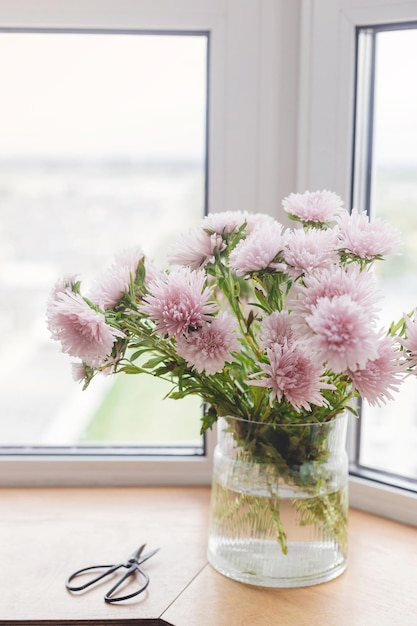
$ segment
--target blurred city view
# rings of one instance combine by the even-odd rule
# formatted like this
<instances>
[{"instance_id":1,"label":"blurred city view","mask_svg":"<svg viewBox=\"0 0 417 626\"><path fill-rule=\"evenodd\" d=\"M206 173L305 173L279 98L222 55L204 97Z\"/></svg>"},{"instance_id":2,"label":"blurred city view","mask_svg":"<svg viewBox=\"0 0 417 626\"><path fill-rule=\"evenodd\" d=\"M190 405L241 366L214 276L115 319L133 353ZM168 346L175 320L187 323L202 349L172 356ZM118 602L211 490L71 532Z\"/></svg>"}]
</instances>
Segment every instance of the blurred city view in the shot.
<instances>
[{"instance_id":1,"label":"blurred city view","mask_svg":"<svg viewBox=\"0 0 417 626\"><path fill-rule=\"evenodd\" d=\"M121 382L116 378L98 377L84 393L72 379L69 358L61 354L59 345L50 339L45 320L47 300L56 280L62 276L77 275L85 285L100 271L112 262L114 253L123 248L140 245L149 256L163 268L170 243L200 220L203 214L204 192L204 172L199 164L179 164L151 165L112 163L3 163L1 167L0 198L0 286L2 297L0 316L0 442L4 445L68 445L87 439L99 440L110 436L95 426L89 434L88 427L116 381L119 389L117 407L113 409L112 429L113 441L150 443L161 442L155 433L171 434L176 442L198 435L199 403L166 401L160 406L158 400L167 392L164 387L138 376ZM194 412L195 427L185 424L183 417ZM173 413L168 425L157 415L163 411L167 417Z\"/></svg>"},{"instance_id":2,"label":"blurred city view","mask_svg":"<svg viewBox=\"0 0 417 626\"><path fill-rule=\"evenodd\" d=\"M391 169L384 167L378 167L375 178L373 209L373 217L385 219L402 233L402 248L397 255L389 256L382 262L376 264L375 268L382 296L379 315L384 328L388 329L391 322L400 320L403 314L411 313L417 305L417 187L416 169L396 167ZM417 478L417 379L413 375L400 388L400 392L395 395L395 399L379 406L372 407L363 402L361 418L361 433L360 460L363 465L412 478Z\"/></svg>"},{"instance_id":3,"label":"blurred city view","mask_svg":"<svg viewBox=\"0 0 417 626\"><path fill-rule=\"evenodd\" d=\"M85 393L72 379L69 357L60 353L60 346L50 338L45 319L48 297L56 281L63 276L76 275L85 287L98 272L113 262L114 253L131 246L141 246L146 254L164 269L169 244L201 220L205 210L206 121L207 117L207 36L199 35L78 32L4 32L0 33L0 232L0 444L4 446L56 446L103 442L153 445L202 443L199 435L200 401L193 399L186 402L161 401L168 388L150 377L97 377Z\"/></svg>"},{"instance_id":4,"label":"blurred city view","mask_svg":"<svg viewBox=\"0 0 417 626\"><path fill-rule=\"evenodd\" d=\"M411 313L417 304L417 92L415 81L411 81L410 77L414 71L414 60L417 54L417 29L413 27L397 30L394 24L391 30L382 30L373 34L364 27L364 37L374 37L375 53L373 67L369 66L370 72L364 74L365 81L374 83L359 86L373 89L372 112L364 111L364 119L356 120L358 128L362 126L372 160L362 164L371 188L371 219L384 218L402 233L403 245L398 255L391 256L375 266L384 298L381 304L381 318L386 329L392 320L398 321L404 314ZM379 407L369 407L364 403L361 419L360 448L360 462L366 467L417 479L417 381L413 375L402 387L395 400ZM358 63L367 63L365 59L359 59Z\"/></svg>"}]
</instances>

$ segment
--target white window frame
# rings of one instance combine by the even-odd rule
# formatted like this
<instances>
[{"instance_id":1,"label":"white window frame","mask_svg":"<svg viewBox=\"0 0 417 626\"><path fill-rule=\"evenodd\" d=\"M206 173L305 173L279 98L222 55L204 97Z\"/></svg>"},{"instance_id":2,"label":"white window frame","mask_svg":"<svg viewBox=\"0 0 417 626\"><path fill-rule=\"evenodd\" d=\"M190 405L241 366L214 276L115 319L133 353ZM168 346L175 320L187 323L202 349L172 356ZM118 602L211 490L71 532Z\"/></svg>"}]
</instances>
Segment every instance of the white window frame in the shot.
<instances>
[{"instance_id":1,"label":"white window frame","mask_svg":"<svg viewBox=\"0 0 417 626\"><path fill-rule=\"evenodd\" d=\"M300 5L298 1L276 0L123 0L44 0L40 3L32 0L0 0L0 28L95 29L209 32L210 41L209 77L208 204L210 211L241 210L269 212L278 217L283 198L295 189L296 180L297 86ZM18 456L0 457L0 485L107 485L208 484L211 479L211 462L215 441L215 432L208 432L206 439L206 453L204 457L158 457L100 456L88 457Z\"/></svg>"},{"instance_id":2,"label":"white window frame","mask_svg":"<svg viewBox=\"0 0 417 626\"><path fill-rule=\"evenodd\" d=\"M346 206L350 206L352 169L356 27L371 25L413 21L417 20L417 1L383 0L302 0L298 147L299 161L297 184L298 189L312 189L326 188L336 192L345 200ZM417 525L417 494L410 490L389 486L368 478L352 476L350 480L350 502L352 506L407 523ZM351 432L350 439L353 446L355 433Z\"/></svg>"}]
</instances>

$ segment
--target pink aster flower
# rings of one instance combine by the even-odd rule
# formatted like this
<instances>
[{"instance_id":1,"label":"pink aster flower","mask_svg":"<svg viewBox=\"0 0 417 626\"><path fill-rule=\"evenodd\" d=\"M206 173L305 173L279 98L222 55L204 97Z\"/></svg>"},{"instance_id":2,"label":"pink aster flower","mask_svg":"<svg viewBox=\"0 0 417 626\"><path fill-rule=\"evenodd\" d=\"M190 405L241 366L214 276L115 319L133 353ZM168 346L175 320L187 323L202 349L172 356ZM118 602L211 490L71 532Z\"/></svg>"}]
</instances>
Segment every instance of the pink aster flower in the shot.
<instances>
[{"instance_id":1,"label":"pink aster flower","mask_svg":"<svg viewBox=\"0 0 417 626\"><path fill-rule=\"evenodd\" d=\"M126 291L128 291L131 273L127 267L119 266L121 267L112 266L96 277L88 293L89 299L103 309L107 309L115 307L120 301Z\"/></svg>"},{"instance_id":2,"label":"pink aster flower","mask_svg":"<svg viewBox=\"0 0 417 626\"><path fill-rule=\"evenodd\" d=\"M320 299L326 297L330 299L337 296L349 295L351 299L367 311L370 318L375 319L377 310L377 303L381 295L377 287L374 275L370 272L361 270L357 264L350 264L344 267L334 265L326 269L321 269L303 277L303 284L299 282L294 285L288 298L288 306L292 311L292 322L298 333L302 334L305 327L305 318L310 315Z\"/></svg>"},{"instance_id":3,"label":"pink aster flower","mask_svg":"<svg viewBox=\"0 0 417 626\"><path fill-rule=\"evenodd\" d=\"M381 406L381 402L385 404L387 400L395 399L390 391L397 392L401 382L398 377L402 369L398 359L398 351L396 351L394 342L391 337L385 337L379 340L378 347L378 356L372 360L368 360L364 368L359 368L354 371L346 371L352 381L352 387L357 390L362 397L371 405Z\"/></svg>"},{"instance_id":4,"label":"pink aster flower","mask_svg":"<svg viewBox=\"0 0 417 626\"><path fill-rule=\"evenodd\" d=\"M259 344L261 349L269 348L274 344L284 344L285 342L290 343L293 339L293 334L291 326L291 315L286 311L274 311L273 313L263 319L261 325L261 338Z\"/></svg>"},{"instance_id":5,"label":"pink aster flower","mask_svg":"<svg viewBox=\"0 0 417 626\"><path fill-rule=\"evenodd\" d=\"M348 295L347 294L331 298L321 298L313 309L312 313L305 319L312 332L310 340L312 348L320 354L323 361L327 361L327 367L337 373L343 372L349 369L354 372L357 368L364 368L368 361L377 358L378 352L376 345L376 339L368 312Z\"/></svg>"},{"instance_id":6,"label":"pink aster flower","mask_svg":"<svg viewBox=\"0 0 417 626\"><path fill-rule=\"evenodd\" d=\"M236 334L237 324L235 319L226 312L221 312L209 323L207 323L196 331L192 332L187 335L180 336L177 340L177 353L186 360L188 365L200 373L205 372L208 376L222 371L225 363L233 360L232 353L240 350L240 345L237 339Z\"/></svg>"},{"instance_id":7,"label":"pink aster flower","mask_svg":"<svg viewBox=\"0 0 417 626\"><path fill-rule=\"evenodd\" d=\"M134 246L136 247L125 248L116 253L115 258L116 264L120 266L128 267L133 276L136 274L137 269L139 262L144 258L144 254L140 246Z\"/></svg>"},{"instance_id":8,"label":"pink aster flower","mask_svg":"<svg viewBox=\"0 0 417 626\"><path fill-rule=\"evenodd\" d=\"M146 259L145 264L146 275L145 276L145 286L149 289L149 285L157 279L163 276L163 272L152 262L148 259Z\"/></svg>"},{"instance_id":9,"label":"pink aster flower","mask_svg":"<svg viewBox=\"0 0 417 626\"><path fill-rule=\"evenodd\" d=\"M327 267L338 262L339 258L336 248L336 237L332 230L320 230L314 229L307 231L300 229L295 229L287 235L286 242L283 253L284 259L288 265L287 271L289 275L295 278L303 274L306 275L311 273L319 268Z\"/></svg>"},{"instance_id":10,"label":"pink aster flower","mask_svg":"<svg viewBox=\"0 0 417 626\"><path fill-rule=\"evenodd\" d=\"M413 367L417 365L417 325L415 317L411 320L406 314L402 314L406 325L406 338L401 340L401 343L408 353L409 359L408 366Z\"/></svg>"},{"instance_id":11,"label":"pink aster flower","mask_svg":"<svg viewBox=\"0 0 417 626\"><path fill-rule=\"evenodd\" d=\"M240 241L230 254L230 268L239 276L265 269L269 267L279 271L285 270L285 264L281 263L274 263L274 260L283 249L285 241L282 232L284 227L276 221L271 222L262 222L256 226L252 232L244 239Z\"/></svg>"},{"instance_id":12,"label":"pink aster flower","mask_svg":"<svg viewBox=\"0 0 417 626\"><path fill-rule=\"evenodd\" d=\"M92 367L99 367L109 357L117 337L125 337L122 332L108 325L103 314L91 308L80 295L69 292L61 292L49 303L47 314L48 327L54 339L61 342L63 352L67 353L71 356L79 358L88 365Z\"/></svg>"},{"instance_id":13,"label":"pink aster flower","mask_svg":"<svg viewBox=\"0 0 417 626\"><path fill-rule=\"evenodd\" d=\"M283 200L283 208L289 215L298 219L303 222L310 222L325 223L331 221L342 210L343 203L339 196L332 192L325 190L320 191L300 193L293 193Z\"/></svg>"},{"instance_id":14,"label":"pink aster flower","mask_svg":"<svg viewBox=\"0 0 417 626\"><path fill-rule=\"evenodd\" d=\"M71 275L72 276L67 276L57 280L52 290L50 297L50 303L52 303L59 293L68 293L72 292L74 287L77 283L77 280L75 276Z\"/></svg>"},{"instance_id":15,"label":"pink aster flower","mask_svg":"<svg viewBox=\"0 0 417 626\"><path fill-rule=\"evenodd\" d=\"M290 344L284 343L283 345L277 344L267 349L269 364L260 364L260 368L267 377L256 380L250 380L248 384L270 388L270 405L276 398L280 403L284 397L298 410L302 409L311 410L310 404L321 406L328 404L320 392L324 389L335 389L333 385L326 383L321 380L323 373L323 367L312 355L299 345L295 343Z\"/></svg>"},{"instance_id":16,"label":"pink aster flower","mask_svg":"<svg viewBox=\"0 0 417 626\"><path fill-rule=\"evenodd\" d=\"M209 231L220 235L225 234L230 234L236 232L246 221L247 214L240 211L224 211L226 212L210 213L204 217L202 224L202 228Z\"/></svg>"},{"instance_id":17,"label":"pink aster flower","mask_svg":"<svg viewBox=\"0 0 417 626\"><path fill-rule=\"evenodd\" d=\"M174 265L188 266L192 269L197 269L207 263L214 261L214 250L217 248L220 252L225 248L225 244L221 235L216 233L210 234L199 227L184 235L172 248L169 255L169 262Z\"/></svg>"},{"instance_id":18,"label":"pink aster flower","mask_svg":"<svg viewBox=\"0 0 417 626\"><path fill-rule=\"evenodd\" d=\"M250 233L261 224L271 224L275 223L275 219L271 216L266 214L260 213L253 213L245 212L244 214L247 222L246 229L248 233Z\"/></svg>"},{"instance_id":19,"label":"pink aster flower","mask_svg":"<svg viewBox=\"0 0 417 626\"><path fill-rule=\"evenodd\" d=\"M338 236L339 240L338 247L339 249L363 259L371 259L376 256L383 256L396 253L401 245L401 237L398 231L382 220L378 219L370 222L369 217L365 212L358 213L357 209L353 209L351 214L346 212L339 216L337 220L338 224Z\"/></svg>"},{"instance_id":20,"label":"pink aster flower","mask_svg":"<svg viewBox=\"0 0 417 626\"><path fill-rule=\"evenodd\" d=\"M237 232L246 222L246 231L250 232L258 225L265 222L274 222L275 220L269 215L261 213L250 213L246 211L225 211L227 212L211 213L204 217L202 224L202 229L221 235Z\"/></svg>"},{"instance_id":21,"label":"pink aster flower","mask_svg":"<svg viewBox=\"0 0 417 626\"><path fill-rule=\"evenodd\" d=\"M89 299L99 305L100 308L107 309L115 307L121 299L124 293L128 291L131 278L135 278L138 265L144 255L140 247L121 250L115 257L115 263L98 275L94 281L88 295Z\"/></svg>"},{"instance_id":22,"label":"pink aster flower","mask_svg":"<svg viewBox=\"0 0 417 626\"><path fill-rule=\"evenodd\" d=\"M144 303L138 309L156 322L157 331L161 334L170 337L186 334L203 326L204 322L210 319L210 315L216 310L216 306L208 302L210 291L205 285L205 274L203 270L194 271L189 268L178 267L169 274L162 275L149 285L149 294L144 297Z\"/></svg>"}]
</instances>

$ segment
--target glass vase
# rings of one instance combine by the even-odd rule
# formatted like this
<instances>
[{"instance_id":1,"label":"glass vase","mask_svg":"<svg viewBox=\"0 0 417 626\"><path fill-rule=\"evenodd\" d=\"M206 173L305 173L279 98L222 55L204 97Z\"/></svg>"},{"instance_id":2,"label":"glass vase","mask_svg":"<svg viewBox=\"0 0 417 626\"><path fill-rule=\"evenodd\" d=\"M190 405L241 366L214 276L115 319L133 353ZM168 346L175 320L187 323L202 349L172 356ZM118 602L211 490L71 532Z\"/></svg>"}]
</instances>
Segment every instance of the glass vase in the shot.
<instances>
[{"instance_id":1,"label":"glass vase","mask_svg":"<svg viewBox=\"0 0 417 626\"><path fill-rule=\"evenodd\" d=\"M214 455L214 461L208 553L209 562L217 570L228 577L246 583L269 587L299 587L326 582L341 574L346 567L348 498L347 492L348 462L345 446L347 422L347 414L342 414L325 423L273 425L231 417L221 418L218 423L218 441Z\"/></svg>"}]
</instances>

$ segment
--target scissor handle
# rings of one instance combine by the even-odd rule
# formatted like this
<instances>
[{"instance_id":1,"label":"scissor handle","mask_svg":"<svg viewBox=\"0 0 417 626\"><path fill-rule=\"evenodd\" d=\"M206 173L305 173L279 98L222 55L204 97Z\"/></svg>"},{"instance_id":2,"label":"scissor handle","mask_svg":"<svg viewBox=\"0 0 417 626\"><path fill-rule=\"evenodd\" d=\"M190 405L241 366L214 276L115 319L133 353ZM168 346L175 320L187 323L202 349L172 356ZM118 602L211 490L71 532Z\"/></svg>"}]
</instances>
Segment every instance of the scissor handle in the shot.
<instances>
[{"instance_id":1,"label":"scissor handle","mask_svg":"<svg viewBox=\"0 0 417 626\"><path fill-rule=\"evenodd\" d=\"M142 556L143 549L145 548L145 543L125 562L112 565L99 565L87 567L78 570L69 576L66 581L66 586L69 591L74 592L82 591L91 586L122 567L127 570L110 590L105 594L104 598L106 602L111 603L117 602L135 597L144 591L149 586L149 578L145 571L140 567L141 563L145 562L159 550L158 548ZM114 596L115 593L126 580L129 576L134 575L136 571L141 578L143 583L141 587L136 591L123 596ZM71 582L76 578L88 572L92 572L105 569L95 577L80 585L72 585Z\"/></svg>"},{"instance_id":2,"label":"scissor handle","mask_svg":"<svg viewBox=\"0 0 417 626\"><path fill-rule=\"evenodd\" d=\"M104 598L107 603L113 603L132 598L138 595L144 591L148 587L149 583L149 577L136 563L133 564L111 589L105 594ZM143 577L144 583L138 590L127 595L121 596L113 596L114 592L121 586L128 577L135 573L136 571Z\"/></svg>"},{"instance_id":3,"label":"scissor handle","mask_svg":"<svg viewBox=\"0 0 417 626\"><path fill-rule=\"evenodd\" d=\"M109 575L121 567L122 567L122 564L118 564L114 565L102 565L92 566L80 569L70 575L66 581L66 585L67 589L74 592L83 590L89 587L100 580ZM81 585L76 586L70 585L71 581L80 575L86 572L96 570L99 569L104 569L106 570L94 578L89 580L85 583Z\"/></svg>"}]
</instances>

